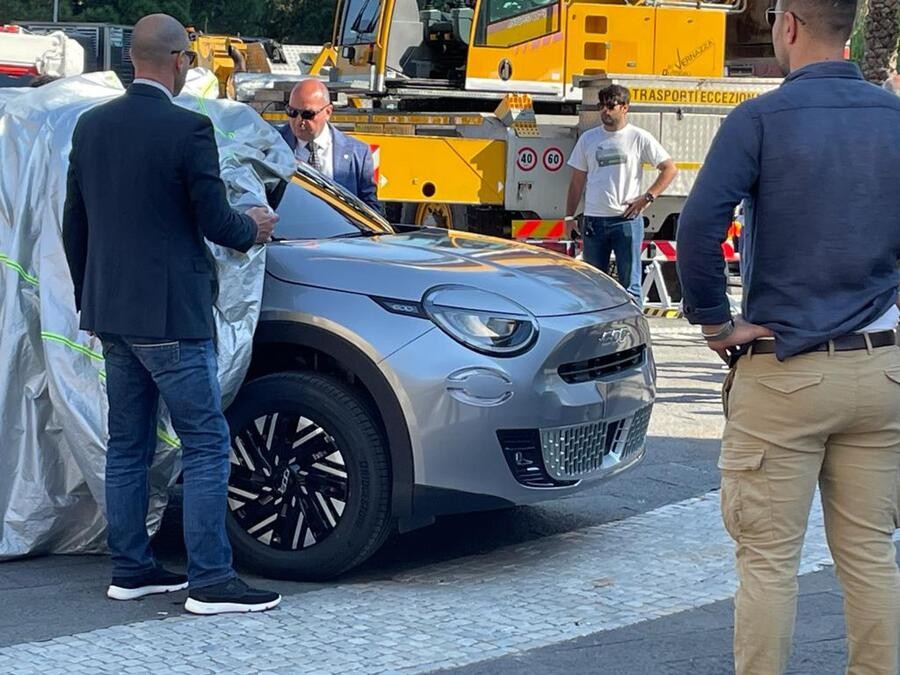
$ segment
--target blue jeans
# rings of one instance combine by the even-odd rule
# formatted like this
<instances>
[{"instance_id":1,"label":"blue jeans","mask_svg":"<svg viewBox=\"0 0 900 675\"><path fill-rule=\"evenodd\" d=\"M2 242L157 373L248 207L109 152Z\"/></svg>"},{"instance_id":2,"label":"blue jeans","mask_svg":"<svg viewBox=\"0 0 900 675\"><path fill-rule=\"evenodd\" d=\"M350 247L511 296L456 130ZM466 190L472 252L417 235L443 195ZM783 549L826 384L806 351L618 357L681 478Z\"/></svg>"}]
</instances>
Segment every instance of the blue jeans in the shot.
<instances>
[{"instance_id":1,"label":"blue jeans","mask_svg":"<svg viewBox=\"0 0 900 675\"><path fill-rule=\"evenodd\" d=\"M633 219L627 219L623 217L593 217L585 216L584 221L584 261L596 267L605 273L609 272L611 252L615 252L618 279L620 283L640 304L642 300L640 255L644 232L643 218L639 216Z\"/></svg>"},{"instance_id":2,"label":"blue jeans","mask_svg":"<svg viewBox=\"0 0 900 675\"><path fill-rule=\"evenodd\" d=\"M109 526L108 541L113 563L113 577L137 577L157 567L151 548L146 526L149 495L148 479L157 441L158 400L161 396L170 413L174 429L182 444L184 494L183 517L184 537L188 560L188 577L191 587L198 588L228 581L236 575L231 566L231 549L225 529L228 481L230 469L230 433L222 411L215 350L211 340L145 340L106 334L100 336L103 343L109 411L109 438L106 469L106 513Z\"/></svg>"}]
</instances>

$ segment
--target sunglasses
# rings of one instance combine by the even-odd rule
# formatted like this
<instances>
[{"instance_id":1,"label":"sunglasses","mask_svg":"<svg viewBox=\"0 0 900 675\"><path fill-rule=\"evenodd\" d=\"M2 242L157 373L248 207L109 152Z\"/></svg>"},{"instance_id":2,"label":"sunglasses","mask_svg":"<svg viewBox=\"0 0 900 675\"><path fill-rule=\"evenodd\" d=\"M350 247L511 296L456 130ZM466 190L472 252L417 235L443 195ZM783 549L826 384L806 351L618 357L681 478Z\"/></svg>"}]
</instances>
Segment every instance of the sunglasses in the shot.
<instances>
[{"instance_id":1,"label":"sunglasses","mask_svg":"<svg viewBox=\"0 0 900 675\"><path fill-rule=\"evenodd\" d=\"M319 114L331 105L331 103L329 103L317 110L301 110L288 105L285 106L285 113L288 117L293 118L299 117L303 120L309 121L315 118Z\"/></svg>"},{"instance_id":2,"label":"sunglasses","mask_svg":"<svg viewBox=\"0 0 900 675\"><path fill-rule=\"evenodd\" d=\"M806 22L794 12L786 10L778 10L774 8L770 8L766 10L766 20L769 27L773 27L775 23L778 14L785 14L789 13L794 16L795 20L804 26Z\"/></svg>"},{"instance_id":3,"label":"sunglasses","mask_svg":"<svg viewBox=\"0 0 900 675\"><path fill-rule=\"evenodd\" d=\"M607 110L612 110L619 106L626 105L622 102L617 102L608 102L599 104L601 108L605 108Z\"/></svg>"},{"instance_id":4,"label":"sunglasses","mask_svg":"<svg viewBox=\"0 0 900 675\"><path fill-rule=\"evenodd\" d=\"M188 58L188 63L189 67L193 67L196 65L198 58L197 52L190 50L173 50L169 53L178 55L185 54Z\"/></svg>"}]
</instances>

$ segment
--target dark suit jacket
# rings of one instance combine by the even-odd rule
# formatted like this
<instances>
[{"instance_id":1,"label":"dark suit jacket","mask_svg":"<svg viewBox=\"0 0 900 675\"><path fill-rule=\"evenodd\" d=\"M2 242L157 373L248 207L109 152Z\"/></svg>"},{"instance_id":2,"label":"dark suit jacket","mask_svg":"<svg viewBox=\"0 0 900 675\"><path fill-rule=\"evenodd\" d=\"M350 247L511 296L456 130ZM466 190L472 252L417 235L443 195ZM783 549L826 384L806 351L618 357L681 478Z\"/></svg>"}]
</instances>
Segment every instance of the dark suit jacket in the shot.
<instances>
[{"instance_id":1,"label":"dark suit jacket","mask_svg":"<svg viewBox=\"0 0 900 675\"><path fill-rule=\"evenodd\" d=\"M343 133L334 126L330 126L333 137L333 154L332 161L334 181L355 195L378 212L383 212L377 198L374 177L374 165L372 155L368 145ZM296 150L298 140L294 135L288 123L278 128L281 134L292 150Z\"/></svg>"},{"instance_id":2,"label":"dark suit jacket","mask_svg":"<svg viewBox=\"0 0 900 675\"><path fill-rule=\"evenodd\" d=\"M168 340L212 338L214 334L212 310L214 299L215 271L203 239L245 252L254 244L257 228L252 219L230 208L219 173L218 152L210 119L171 103L163 92L149 85L132 84L123 96L83 113L73 133L63 224L63 242L74 286L76 308L80 310L82 330Z\"/></svg>"}]
</instances>

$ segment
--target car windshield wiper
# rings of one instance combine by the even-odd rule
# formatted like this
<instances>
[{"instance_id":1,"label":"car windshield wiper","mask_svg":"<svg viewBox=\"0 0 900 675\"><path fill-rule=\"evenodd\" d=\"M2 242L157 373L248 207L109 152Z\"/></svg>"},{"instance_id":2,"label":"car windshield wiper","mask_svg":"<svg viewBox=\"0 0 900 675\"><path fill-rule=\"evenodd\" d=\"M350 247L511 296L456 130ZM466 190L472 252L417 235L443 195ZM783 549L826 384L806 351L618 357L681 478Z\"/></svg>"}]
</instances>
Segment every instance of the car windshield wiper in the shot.
<instances>
[{"instance_id":1,"label":"car windshield wiper","mask_svg":"<svg viewBox=\"0 0 900 675\"><path fill-rule=\"evenodd\" d=\"M369 237L373 237L378 236L389 233L385 232L378 232L371 230L362 230L355 232L350 232L338 235L330 238L335 239L352 238Z\"/></svg>"}]
</instances>

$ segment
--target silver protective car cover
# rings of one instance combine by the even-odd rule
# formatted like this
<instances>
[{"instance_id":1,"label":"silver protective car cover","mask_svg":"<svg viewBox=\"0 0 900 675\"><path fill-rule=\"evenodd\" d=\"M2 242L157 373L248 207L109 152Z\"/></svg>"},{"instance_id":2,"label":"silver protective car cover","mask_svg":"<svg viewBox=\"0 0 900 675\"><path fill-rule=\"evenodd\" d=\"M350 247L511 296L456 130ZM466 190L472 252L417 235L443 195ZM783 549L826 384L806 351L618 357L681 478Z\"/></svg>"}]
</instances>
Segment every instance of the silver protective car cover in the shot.
<instances>
[{"instance_id":1,"label":"silver protective car cover","mask_svg":"<svg viewBox=\"0 0 900 675\"><path fill-rule=\"evenodd\" d=\"M0 282L0 510L3 516L0 532L0 559L42 553L100 552L105 549L104 478L107 407L100 341L79 330L71 281L60 235L71 137L80 113L122 94L124 90L113 73L95 73L60 80L38 88L0 90ZM293 173L293 155L275 130L244 104L215 99L219 86L210 72L196 70L176 103L211 117L219 148L221 172L231 204L240 209L265 202L265 190ZM248 367L253 335L259 315L265 264L263 247L255 247L246 255L210 244L216 262L221 291L215 308L220 380L226 402L232 398ZM159 428L159 443L152 474L150 530L157 526L180 465L177 441L163 412Z\"/></svg>"}]
</instances>

